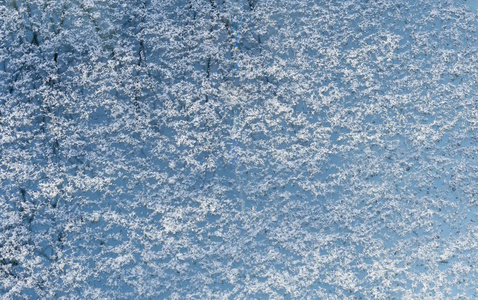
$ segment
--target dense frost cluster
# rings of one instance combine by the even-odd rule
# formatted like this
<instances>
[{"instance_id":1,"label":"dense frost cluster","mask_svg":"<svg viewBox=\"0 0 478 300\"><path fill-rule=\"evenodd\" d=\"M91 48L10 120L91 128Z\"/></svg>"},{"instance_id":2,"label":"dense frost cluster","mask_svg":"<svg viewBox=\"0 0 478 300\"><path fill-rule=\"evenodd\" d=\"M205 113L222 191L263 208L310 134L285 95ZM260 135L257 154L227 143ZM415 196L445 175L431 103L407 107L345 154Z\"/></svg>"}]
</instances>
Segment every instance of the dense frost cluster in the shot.
<instances>
[{"instance_id":1,"label":"dense frost cluster","mask_svg":"<svg viewBox=\"0 0 478 300\"><path fill-rule=\"evenodd\" d=\"M478 279L478 87L478 15L465 1L353 0L349 1L317 0L105 0L5 0L0 2L0 294L3 299L164 299L477 299Z\"/></svg>"}]
</instances>

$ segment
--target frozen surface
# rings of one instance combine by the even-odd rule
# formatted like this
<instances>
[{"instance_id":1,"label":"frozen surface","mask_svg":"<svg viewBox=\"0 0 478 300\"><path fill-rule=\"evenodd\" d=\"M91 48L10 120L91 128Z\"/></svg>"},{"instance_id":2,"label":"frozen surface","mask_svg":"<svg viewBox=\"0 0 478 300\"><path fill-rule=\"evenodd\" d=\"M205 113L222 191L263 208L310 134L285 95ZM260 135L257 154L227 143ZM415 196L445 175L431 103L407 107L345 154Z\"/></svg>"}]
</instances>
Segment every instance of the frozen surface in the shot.
<instances>
[{"instance_id":1,"label":"frozen surface","mask_svg":"<svg viewBox=\"0 0 478 300\"><path fill-rule=\"evenodd\" d=\"M81 1L8 1L0 2L0 289L2 299L465 299L478 299L478 228L477 224L478 134L478 68L477 1L266 1L173 0Z\"/></svg>"}]
</instances>

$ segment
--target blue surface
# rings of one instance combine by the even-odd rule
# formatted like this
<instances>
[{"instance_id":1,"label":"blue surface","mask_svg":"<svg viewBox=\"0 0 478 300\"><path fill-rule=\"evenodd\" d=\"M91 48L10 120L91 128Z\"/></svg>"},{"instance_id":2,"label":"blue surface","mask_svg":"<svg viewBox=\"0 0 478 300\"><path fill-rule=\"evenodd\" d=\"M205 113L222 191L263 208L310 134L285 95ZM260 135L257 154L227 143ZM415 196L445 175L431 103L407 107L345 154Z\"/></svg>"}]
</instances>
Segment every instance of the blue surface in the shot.
<instances>
[{"instance_id":1,"label":"blue surface","mask_svg":"<svg viewBox=\"0 0 478 300\"><path fill-rule=\"evenodd\" d=\"M477 61L478 49L476 1L177 1L69 2L43 2L7 1L0 4L0 296L4 299L477 299L477 123Z\"/></svg>"}]
</instances>

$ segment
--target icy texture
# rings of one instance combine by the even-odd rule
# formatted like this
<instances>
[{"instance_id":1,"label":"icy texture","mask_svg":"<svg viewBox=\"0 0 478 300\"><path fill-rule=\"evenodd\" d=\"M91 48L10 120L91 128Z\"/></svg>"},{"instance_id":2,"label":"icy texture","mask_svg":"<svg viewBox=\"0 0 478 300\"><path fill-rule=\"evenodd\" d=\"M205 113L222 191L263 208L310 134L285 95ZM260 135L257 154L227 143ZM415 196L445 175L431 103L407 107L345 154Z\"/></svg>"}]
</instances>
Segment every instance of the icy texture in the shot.
<instances>
[{"instance_id":1,"label":"icy texture","mask_svg":"<svg viewBox=\"0 0 478 300\"><path fill-rule=\"evenodd\" d=\"M478 48L476 3L445 1L336 1L276 0L222 1L216 0L158 1L6 1L0 3L0 293L3 299L252 299L478 299L478 228L477 224L478 124L477 92Z\"/></svg>"}]
</instances>

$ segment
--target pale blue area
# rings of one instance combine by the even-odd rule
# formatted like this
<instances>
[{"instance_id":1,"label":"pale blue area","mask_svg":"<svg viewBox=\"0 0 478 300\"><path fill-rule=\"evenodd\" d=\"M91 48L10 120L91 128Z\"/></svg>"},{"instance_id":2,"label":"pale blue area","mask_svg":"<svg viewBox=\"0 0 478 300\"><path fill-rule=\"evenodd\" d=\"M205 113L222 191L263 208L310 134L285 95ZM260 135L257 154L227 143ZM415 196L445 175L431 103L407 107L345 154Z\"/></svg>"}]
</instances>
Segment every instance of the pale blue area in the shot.
<instances>
[{"instance_id":1,"label":"pale blue area","mask_svg":"<svg viewBox=\"0 0 478 300\"><path fill-rule=\"evenodd\" d=\"M1 195L0 202L0 294L7 299L186 299L325 299L476 298L477 274L476 178L477 122L476 0L447 5L443 2L397 1L351 1L349 6L318 1L303 2L305 9L286 3L251 1L154 2L126 1L125 6L96 3L94 8L82 5L30 7L17 16L22 1L3 3L2 28L14 28L0 36ZM464 3L475 13L462 9Z\"/></svg>"}]
</instances>

